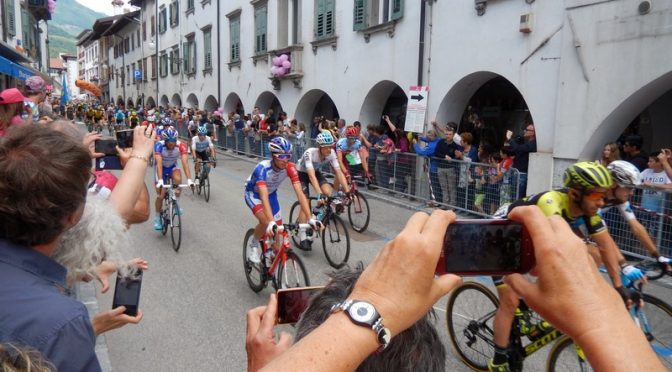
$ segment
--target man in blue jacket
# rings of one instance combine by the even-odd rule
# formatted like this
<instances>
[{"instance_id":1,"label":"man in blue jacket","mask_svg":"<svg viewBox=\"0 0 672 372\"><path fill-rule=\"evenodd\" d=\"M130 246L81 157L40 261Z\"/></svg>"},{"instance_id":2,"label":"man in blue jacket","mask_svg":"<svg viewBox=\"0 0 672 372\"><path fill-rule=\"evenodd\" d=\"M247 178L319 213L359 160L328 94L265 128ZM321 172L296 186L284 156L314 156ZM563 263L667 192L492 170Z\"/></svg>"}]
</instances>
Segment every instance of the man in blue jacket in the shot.
<instances>
[{"instance_id":1,"label":"man in blue jacket","mask_svg":"<svg viewBox=\"0 0 672 372\"><path fill-rule=\"evenodd\" d=\"M429 168L430 190L430 196L432 200L442 201L443 197L437 171L437 165L438 161L434 158L437 145L441 140L437 135L436 130L428 130L426 137L421 137L420 141L427 143L424 147L420 147L414 139L414 149L417 155L429 157ZM430 206L434 206L433 203L430 202Z\"/></svg>"}]
</instances>

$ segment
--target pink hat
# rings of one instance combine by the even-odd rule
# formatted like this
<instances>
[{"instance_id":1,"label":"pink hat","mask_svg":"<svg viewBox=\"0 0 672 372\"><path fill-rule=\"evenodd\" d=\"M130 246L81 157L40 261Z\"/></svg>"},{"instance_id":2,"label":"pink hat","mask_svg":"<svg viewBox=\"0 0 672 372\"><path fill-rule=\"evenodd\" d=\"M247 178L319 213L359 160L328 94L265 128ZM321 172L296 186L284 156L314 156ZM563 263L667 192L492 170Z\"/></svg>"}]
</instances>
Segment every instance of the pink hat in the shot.
<instances>
[{"instance_id":1,"label":"pink hat","mask_svg":"<svg viewBox=\"0 0 672 372\"><path fill-rule=\"evenodd\" d=\"M10 88L0 92L0 105L11 104L21 102L28 100L17 88Z\"/></svg>"},{"instance_id":2,"label":"pink hat","mask_svg":"<svg viewBox=\"0 0 672 372\"><path fill-rule=\"evenodd\" d=\"M45 91L46 87L46 82L39 76L35 75L30 77L25 80L25 84L28 90L32 92L41 92Z\"/></svg>"}]
</instances>

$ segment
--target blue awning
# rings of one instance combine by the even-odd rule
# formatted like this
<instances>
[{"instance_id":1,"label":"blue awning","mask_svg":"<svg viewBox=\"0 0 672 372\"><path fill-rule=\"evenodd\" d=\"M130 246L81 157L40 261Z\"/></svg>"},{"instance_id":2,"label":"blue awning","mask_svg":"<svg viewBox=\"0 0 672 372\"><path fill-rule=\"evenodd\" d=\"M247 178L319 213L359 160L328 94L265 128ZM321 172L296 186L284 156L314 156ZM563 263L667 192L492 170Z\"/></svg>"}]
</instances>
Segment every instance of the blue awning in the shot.
<instances>
[{"instance_id":1,"label":"blue awning","mask_svg":"<svg viewBox=\"0 0 672 372\"><path fill-rule=\"evenodd\" d=\"M15 77L20 80L25 81L29 77L35 75L35 72L23 66L13 62L1 56L0 57L0 73Z\"/></svg>"}]
</instances>

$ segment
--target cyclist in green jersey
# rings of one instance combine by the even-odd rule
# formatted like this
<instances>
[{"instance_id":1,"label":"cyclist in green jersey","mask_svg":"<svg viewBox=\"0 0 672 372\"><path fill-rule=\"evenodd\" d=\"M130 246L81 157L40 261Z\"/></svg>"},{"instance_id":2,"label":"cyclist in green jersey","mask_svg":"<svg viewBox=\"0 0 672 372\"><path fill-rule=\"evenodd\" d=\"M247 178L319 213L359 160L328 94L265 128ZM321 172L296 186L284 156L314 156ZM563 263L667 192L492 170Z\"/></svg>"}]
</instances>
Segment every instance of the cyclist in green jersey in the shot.
<instances>
[{"instance_id":1,"label":"cyclist in green jersey","mask_svg":"<svg viewBox=\"0 0 672 372\"><path fill-rule=\"evenodd\" d=\"M567 168L563 176L564 189L550 191L526 197L513 203L506 208L506 215L514 208L523 205L537 205L546 216L559 215L568 222L577 235L590 239L597 244L597 248L587 244L590 253L599 265L601 260L605 265L614 286L626 303L629 298L629 291L622 286L620 275L622 273L633 280L643 279L643 272L627 263L609 233L598 212L604 205L604 197L612 186L613 182L609 171L602 165L590 162L578 162ZM519 302L518 297L513 290L504 284L501 277L492 277L497 287L500 303L493 322L495 346L495 356L488 363L489 371L506 372L510 370L508 363L508 343L515 312Z\"/></svg>"}]
</instances>

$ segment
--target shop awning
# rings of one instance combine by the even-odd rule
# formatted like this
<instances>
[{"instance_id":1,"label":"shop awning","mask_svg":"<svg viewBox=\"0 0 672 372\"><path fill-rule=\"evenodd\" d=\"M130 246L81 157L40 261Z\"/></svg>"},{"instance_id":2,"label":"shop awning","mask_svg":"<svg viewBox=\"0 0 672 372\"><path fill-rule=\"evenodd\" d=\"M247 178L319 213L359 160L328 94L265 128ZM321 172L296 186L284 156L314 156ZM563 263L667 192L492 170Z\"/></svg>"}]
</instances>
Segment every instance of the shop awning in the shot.
<instances>
[{"instance_id":1,"label":"shop awning","mask_svg":"<svg viewBox=\"0 0 672 372\"><path fill-rule=\"evenodd\" d=\"M35 71L32 70L19 64L15 63L4 57L0 56L0 73L14 77L20 80L25 81L27 78L36 74Z\"/></svg>"}]
</instances>

